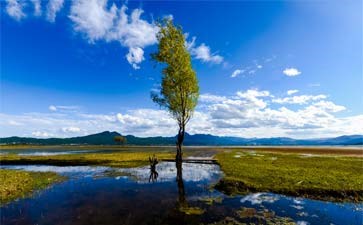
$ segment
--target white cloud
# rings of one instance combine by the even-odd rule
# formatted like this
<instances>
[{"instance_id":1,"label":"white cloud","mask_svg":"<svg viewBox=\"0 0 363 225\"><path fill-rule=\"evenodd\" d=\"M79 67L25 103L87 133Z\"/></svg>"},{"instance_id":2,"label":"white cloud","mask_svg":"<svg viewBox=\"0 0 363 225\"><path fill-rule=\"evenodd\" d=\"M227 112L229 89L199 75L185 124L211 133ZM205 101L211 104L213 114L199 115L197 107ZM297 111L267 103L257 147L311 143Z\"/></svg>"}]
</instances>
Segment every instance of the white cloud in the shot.
<instances>
[{"instance_id":1,"label":"white cloud","mask_svg":"<svg viewBox=\"0 0 363 225\"><path fill-rule=\"evenodd\" d=\"M250 89L244 92L241 91L237 92L237 96L242 97L240 98L245 98L249 99L257 97L265 97L270 96L270 95L269 91L260 91L257 89Z\"/></svg>"},{"instance_id":2,"label":"white cloud","mask_svg":"<svg viewBox=\"0 0 363 225\"><path fill-rule=\"evenodd\" d=\"M6 0L7 3L6 7L6 11L8 14L10 16L16 20L19 21L24 18L26 17L25 13L23 12L24 4L23 2L16 0Z\"/></svg>"},{"instance_id":3,"label":"white cloud","mask_svg":"<svg viewBox=\"0 0 363 225\"><path fill-rule=\"evenodd\" d=\"M311 83L307 85L310 87L320 87L320 83Z\"/></svg>"},{"instance_id":4,"label":"white cloud","mask_svg":"<svg viewBox=\"0 0 363 225\"><path fill-rule=\"evenodd\" d=\"M46 16L47 20L51 22L55 22L56 16L57 13L62 9L64 2L64 0L50 0L47 5L47 9Z\"/></svg>"},{"instance_id":5,"label":"white cloud","mask_svg":"<svg viewBox=\"0 0 363 225\"><path fill-rule=\"evenodd\" d=\"M50 105L48 108L49 110L53 112L57 111L66 112L74 112L79 111L80 107L78 106L64 106L60 105L54 106L56 105Z\"/></svg>"},{"instance_id":6,"label":"white cloud","mask_svg":"<svg viewBox=\"0 0 363 225\"><path fill-rule=\"evenodd\" d=\"M312 107L316 107L324 110L330 112L339 112L347 109L343 106L337 105L334 103L330 101L320 101L318 102L313 104Z\"/></svg>"},{"instance_id":7,"label":"white cloud","mask_svg":"<svg viewBox=\"0 0 363 225\"><path fill-rule=\"evenodd\" d=\"M244 73L244 70L242 70L238 69L234 71L231 75L232 78L236 77L240 74Z\"/></svg>"},{"instance_id":8,"label":"white cloud","mask_svg":"<svg viewBox=\"0 0 363 225\"><path fill-rule=\"evenodd\" d=\"M282 72L287 76L296 76L301 74L301 73L298 69L294 68L287 68Z\"/></svg>"},{"instance_id":9,"label":"white cloud","mask_svg":"<svg viewBox=\"0 0 363 225\"><path fill-rule=\"evenodd\" d=\"M41 7L41 0L31 0L32 4L33 2L34 10L34 15L36 16L40 16L42 14Z\"/></svg>"},{"instance_id":10,"label":"white cloud","mask_svg":"<svg viewBox=\"0 0 363 225\"><path fill-rule=\"evenodd\" d=\"M296 109L290 109L284 106L279 108L269 106L275 98L269 91L264 90L250 89L251 90L240 91L231 96L223 96L208 94L202 94L196 112L187 127L187 133L204 133L216 135L247 137L268 137L285 136L297 138L316 138L363 133L363 115L359 115L347 117L336 117L334 114L346 108L333 102L319 99L305 104ZM142 137L151 136L174 136L177 131L177 124L166 111L153 109L134 109L122 113L104 114L94 114L80 113L76 111L70 111L66 113L30 113L19 115L0 114L0 136L10 136L14 135L23 136L52 137L66 137L96 133L106 130L117 131L123 134L131 134Z\"/></svg>"},{"instance_id":11,"label":"white cloud","mask_svg":"<svg viewBox=\"0 0 363 225\"><path fill-rule=\"evenodd\" d=\"M250 74L255 74L256 70L251 70L247 73Z\"/></svg>"},{"instance_id":12,"label":"white cloud","mask_svg":"<svg viewBox=\"0 0 363 225\"><path fill-rule=\"evenodd\" d=\"M53 105L50 105L49 108L50 111L57 111L57 107Z\"/></svg>"},{"instance_id":13,"label":"white cloud","mask_svg":"<svg viewBox=\"0 0 363 225\"><path fill-rule=\"evenodd\" d=\"M295 89L293 90L289 90L287 91L287 95L292 95L299 92L299 91Z\"/></svg>"},{"instance_id":14,"label":"white cloud","mask_svg":"<svg viewBox=\"0 0 363 225\"><path fill-rule=\"evenodd\" d=\"M319 94L321 95L304 95L296 96L281 98L272 99L272 102L282 104L307 104L308 102L315 101L328 98L327 97L326 95Z\"/></svg>"},{"instance_id":15,"label":"white cloud","mask_svg":"<svg viewBox=\"0 0 363 225\"><path fill-rule=\"evenodd\" d=\"M143 109L138 109L134 110L130 110L123 114L119 112L116 116L119 123L120 123L124 133L128 133L132 130L136 134L142 136L153 136L164 135L167 133L174 134L177 130L177 124L170 116L167 112L163 110Z\"/></svg>"},{"instance_id":16,"label":"white cloud","mask_svg":"<svg viewBox=\"0 0 363 225\"><path fill-rule=\"evenodd\" d=\"M9 120L8 123L9 125L14 126L21 126L25 124L23 124L13 120Z\"/></svg>"},{"instance_id":17,"label":"white cloud","mask_svg":"<svg viewBox=\"0 0 363 225\"><path fill-rule=\"evenodd\" d=\"M270 61L262 60L253 60L246 65L248 66L241 66L242 69L234 70L237 71L241 71L241 73L245 73L249 75L252 75L256 73L263 68L264 68L264 64L266 64ZM234 76L233 76L233 73L231 77L234 77L236 76L239 74L237 74Z\"/></svg>"},{"instance_id":18,"label":"white cloud","mask_svg":"<svg viewBox=\"0 0 363 225\"><path fill-rule=\"evenodd\" d=\"M40 131L34 131L36 132L32 132L32 136L37 137L46 138L52 136L48 133L43 131L44 132Z\"/></svg>"},{"instance_id":19,"label":"white cloud","mask_svg":"<svg viewBox=\"0 0 363 225\"><path fill-rule=\"evenodd\" d=\"M110 10L106 9L107 4L107 0L82 0L78 1L73 1L71 7L71 11L69 17L74 23L74 30L78 32L84 33L91 43L92 42L102 39L105 39L109 31L110 32L114 25L114 20L117 16L117 7L113 4Z\"/></svg>"},{"instance_id":20,"label":"white cloud","mask_svg":"<svg viewBox=\"0 0 363 225\"><path fill-rule=\"evenodd\" d=\"M144 52L142 48L136 47L137 48L132 47L131 49L130 47L128 54L126 56L128 62L132 65L134 69L138 69L141 68L137 65L140 63L144 60Z\"/></svg>"},{"instance_id":21,"label":"white cloud","mask_svg":"<svg viewBox=\"0 0 363 225\"><path fill-rule=\"evenodd\" d=\"M224 60L225 59L221 56L217 54L213 53L212 54L209 46L208 46L204 43L200 44L202 45L196 46L195 41L196 43L196 37L192 37L192 40L189 42L186 39L186 48L188 49L193 57L202 61L203 62L207 62L211 63L218 64L222 63ZM189 35L188 32L187 34L186 32L185 37L187 39Z\"/></svg>"},{"instance_id":22,"label":"white cloud","mask_svg":"<svg viewBox=\"0 0 363 225\"><path fill-rule=\"evenodd\" d=\"M223 57L217 54L211 53L210 47L205 45L203 42L202 44L197 47L193 48L192 47L191 54L197 59L199 59L204 62L208 62L212 63L219 64L223 62Z\"/></svg>"},{"instance_id":23,"label":"white cloud","mask_svg":"<svg viewBox=\"0 0 363 225\"><path fill-rule=\"evenodd\" d=\"M126 5L117 6L118 1L98 0L75 0L70 2L70 11L68 16L72 23L74 31L81 34L90 43L95 45L97 41L112 42L117 42L123 47L128 48L128 52L125 57L130 65L135 69L139 69L141 63L145 60L144 53L144 48L153 45L157 43L157 35L159 28L153 21L149 22L141 17L143 13L143 9L134 9L128 15ZM199 46L195 46L195 37L193 37L191 42L186 44L193 57L204 62L219 64L223 62L223 57L215 53L211 52L210 47L203 43ZM28 4L25 2L17 0L7 0L6 11L10 16L19 21L25 17L24 9ZM49 0L46 5L46 9L44 14L46 19L51 22L55 22L57 15L64 6L64 0ZM34 15L39 17L42 13L42 4L41 0L30 0L34 8ZM173 19L173 15L166 15L165 18Z\"/></svg>"},{"instance_id":24,"label":"white cloud","mask_svg":"<svg viewBox=\"0 0 363 225\"><path fill-rule=\"evenodd\" d=\"M88 40L92 43L99 40L108 41L106 42L114 41L118 42L123 46L129 48L129 52L126 56L127 61L132 65L134 69L139 69L139 65L144 59L144 52L143 48L157 43L156 35L159 29L154 23L150 23L140 18L143 12L140 8L133 10L130 16L126 14L127 7L123 5L120 9L114 4L109 8L107 8L107 0L82 0L73 3L71 7L71 12L69 18L74 22L74 30L85 35Z\"/></svg>"},{"instance_id":25,"label":"white cloud","mask_svg":"<svg viewBox=\"0 0 363 225\"><path fill-rule=\"evenodd\" d=\"M72 127L63 127L61 130L66 133L77 133L81 131L81 130L80 128L71 126Z\"/></svg>"},{"instance_id":26,"label":"white cloud","mask_svg":"<svg viewBox=\"0 0 363 225\"><path fill-rule=\"evenodd\" d=\"M223 96L214 95L210 94L201 94L199 97L199 101L202 102L215 102L213 103L222 102L226 100L227 100L227 98Z\"/></svg>"}]
</instances>

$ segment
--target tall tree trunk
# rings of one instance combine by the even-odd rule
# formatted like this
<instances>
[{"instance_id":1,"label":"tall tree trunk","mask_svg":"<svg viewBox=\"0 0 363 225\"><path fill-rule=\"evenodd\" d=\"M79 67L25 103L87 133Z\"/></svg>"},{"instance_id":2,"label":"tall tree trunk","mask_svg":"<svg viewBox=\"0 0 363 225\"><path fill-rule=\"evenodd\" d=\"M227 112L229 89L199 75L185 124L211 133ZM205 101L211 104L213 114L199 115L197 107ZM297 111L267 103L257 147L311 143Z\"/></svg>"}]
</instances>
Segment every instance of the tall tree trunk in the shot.
<instances>
[{"instance_id":1,"label":"tall tree trunk","mask_svg":"<svg viewBox=\"0 0 363 225\"><path fill-rule=\"evenodd\" d=\"M177 150L176 159L177 164L178 162L182 162L182 148L184 139L185 131L185 126L181 126L179 129L176 145Z\"/></svg>"}]
</instances>

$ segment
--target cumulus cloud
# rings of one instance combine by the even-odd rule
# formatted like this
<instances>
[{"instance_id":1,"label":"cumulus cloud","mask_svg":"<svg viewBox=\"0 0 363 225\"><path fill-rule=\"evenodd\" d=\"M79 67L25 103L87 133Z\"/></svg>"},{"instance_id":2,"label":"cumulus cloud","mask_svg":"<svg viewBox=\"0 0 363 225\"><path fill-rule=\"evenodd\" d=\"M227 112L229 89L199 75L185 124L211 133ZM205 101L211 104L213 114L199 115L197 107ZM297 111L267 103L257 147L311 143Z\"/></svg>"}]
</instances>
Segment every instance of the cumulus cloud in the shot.
<instances>
[{"instance_id":1,"label":"cumulus cloud","mask_svg":"<svg viewBox=\"0 0 363 225\"><path fill-rule=\"evenodd\" d=\"M46 19L51 22L55 22L56 16L57 13L62 9L64 2L64 0L50 0L47 5Z\"/></svg>"},{"instance_id":2,"label":"cumulus cloud","mask_svg":"<svg viewBox=\"0 0 363 225\"><path fill-rule=\"evenodd\" d=\"M78 106L65 106L60 105L54 106L56 105L51 105L47 108L51 111L54 112L58 111L65 112L75 112L79 110L81 108Z\"/></svg>"},{"instance_id":3,"label":"cumulus cloud","mask_svg":"<svg viewBox=\"0 0 363 225\"><path fill-rule=\"evenodd\" d=\"M300 91L297 90L295 89L293 90L289 90L287 91L287 95L292 95Z\"/></svg>"},{"instance_id":4,"label":"cumulus cloud","mask_svg":"<svg viewBox=\"0 0 363 225\"><path fill-rule=\"evenodd\" d=\"M315 103L310 107L316 107L323 110L330 112L339 112L347 109L346 108L346 107L338 105L330 101L320 101Z\"/></svg>"},{"instance_id":5,"label":"cumulus cloud","mask_svg":"<svg viewBox=\"0 0 363 225\"><path fill-rule=\"evenodd\" d=\"M32 136L36 137L47 138L51 136L49 133L42 131L34 131L33 133L32 131Z\"/></svg>"},{"instance_id":6,"label":"cumulus cloud","mask_svg":"<svg viewBox=\"0 0 363 225\"><path fill-rule=\"evenodd\" d=\"M31 0L32 4L33 2L34 10L34 16L40 16L42 14L41 7L41 0Z\"/></svg>"},{"instance_id":7,"label":"cumulus cloud","mask_svg":"<svg viewBox=\"0 0 363 225\"><path fill-rule=\"evenodd\" d=\"M326 95L319 94L321 95L304 95L296 96L281 98L277 98L272 100L273 102L281 104L307 104L308 102L315 101L328 98L327 97Z\"/></svg>"},{"instance_id":8,"label":"cumulus cloud","mask_svg":"<svg viewBox=\"0 0 363 225\"><path fill-rule=\"evenodd\" d=\"M141 68L137 65L140 63L144 60L144 52L142 48L136 47L137 48L132 47L131 49L130 47L128 54L126 56L127 61L132 65L134 69L139 69Z\"/></svg>"},{"instance_id":9,"label":"cumulus cloud","mask_svg":"<svg viewBox=\"0 0 363 225\"><path fill-rule=\"evenodd\" d=\"M324 95L318 95L310 98L315 100L310 103L305 107L293 110L286 107L274 109L269 106L275 98L270 92L251 89L250 90L237 92L236 95L228 97L224 96L212 96L218 101L206 101L207 107L205 116L208 118L203 121L208 121L209 132L222 135L231 135L249 137L258 136L256 137L271 136L289 136L301 138L312 137L332 136L336 135L360 133L363 129L356 125L342 125L340 133L338 130L331 131L332 125L339 126L338 124L342 124L343 118L334 117L334 113L345 110L345 106L340 106L330 101L319 100ZM358 121L361 115L345 119ZM309 132L314 129L314 136ZM198 120L199 123L204 120Z\"/></svg>"},{"instance_id":10,"label":"cumulus cloud","mask_svg":"<svg viewBox=\"0 0 363 225\"><path fill-rule=\"evenodd\" d=\"M57 111L57 107L53 105L51 105L48 107L50 111Z\"/></svg>"},{"instance_id":11,"label":"cumulus cloud","mask_svg":"<svg viewBox=\"0 0 363 225\"><path fill-rule=\"evenodd\" d=\"M23 11L24 5L24 3L23 2L16 0L6 0L7 4L6 9L7 14L16 20L19 21L27 16L26 15Z\"/></svg>"},{"instance_id":12,"label":"cumulus cloud","mask_svg":"<svg viewBox=\"0 0 363 225\"><path fill-rule=\"evenodd\" d=\"M280 103L276 103L277 97L267 90L250 89L239 91L231 95L201 94L198 105L193 117L187 127L187 132L194 134L201 133L226 136L253 137L271 137L284 136L296 138L319 138L363 133L363 115L343 117L336 114L347 109L346 107L338 104L329 99L327 95L300 95L298 100L291 100L294 96ZM50 105L50 113L25 113L20 115L0 114L0 137L16 135L21 136L50 137L68 137L95 133L107 130L112 131L117 131L124 135L130 134L142 137L153 136L174 136L177 132L177 124L167 111L163 110L142 108L129 110L122 112L106 114L95 114L80 112L78 106L66 106ZM290 101L297 103L291 108Z\"/></svg>"},{"instance_id":13,"label":"cumulus cloud","mask_svg":"<svg viewBox=\"0 0 363 225\"><path fill-rule=\"evenodd\" d=\"M128 13L127 5L117 6L118 1L100 0L78 0L76 1L71 1L68 16L75 32L80 34L91 44L95 44L99 41L108 42L117 42L123 47L127 48L128 52L125 56L128 63L135 69L139 69L141 63L145 60L144 53L144 49L157 43L157 35L159 28L154 21L150 22L142 18L143 9L135 9ZM212 53L210 47L203 43L197 47L195 44L195 36L191 42L187 42L187 46L193 57L204 62L219 64L223 62L223 57L215 53ZM16 0L7 0L6 10L7 14L18 21L27 16L23 9L29 5L22 1ZM50 22L54 23L58 14L64 6L64 0L48 0L44 14L46 19ZM34 15L39 17L42 13L41 0L30 0L34 8ZM165 18L173 19L173 15L166 15Z\"/></svg>"},{"instance_id":14,"label":"cumulus cloud","mask_svg":"<svg viewBox=\"0 0 363 225\"><path fill-rule=\"evenodd\" d=\"M190 52L193 57L202 61L202 62L206 62L215 64L219 64L223 62L224 60L225 59L221 56L215 53L212 53L210 47L204 43L200 44L202 45L196 46L196 37L192 37L192 40L188 42L187 40L186 42L186 46L187 48ZM186 39L187 39L189 35L188 32L186 35L185 33Z\"/></svg>"},{"instance_id":15,"label":"cumulus cloud","mask_svg":"<svg viewBox=\"0 0 363 225\"><path fill-rule=\"evenodd\" d=\"M117 8L114 3L111 8L107 9L107 0L81 0L79 1L74 1L71 7L71 11L69 17L74 23L74 30L83 33L90 42L93 42L101 39L105 39L114 26L114 21L117 16Z\"/></svg>"},{"instance_id":16,"label":"cumulus cloud","mask_svg":"<svg viewBox=\"0 0 363 225\"><path fill-rule=\"evenodd\" d=\"M65 127L61 128L62 131L66 133L77 133L81 131L81 130L80 128L71 126L72 127Z\"/></svg>"},{"instance_id":17,"label":"cumulus cloud","mask_svg":"<svg viewBox=\"0 0 363 225\"><path fill-rule=\"evenodd\" d=\"M309 86L307 87L320 87L320 83L311 83L307 85Z\"/></svg>"},{"instance_id":18,"label":"cumulus cloud","mask_svg":"<svg viewBox=\"0 0 363 225\"><path fill-rule=\"evenodd\" d=\"M121 127L126 131L132 130L136 133L141 136L149 136L153 134L152 136L164 135L166 133L174 134L176 131L176 123L170 116L167 112L163 110L143 109L138 109L134 110L130 110L125 113L118 113L116 116L119 123L121 123Z\"/></svg>"},{"instance_id":19,"label":"cumulus cloud","mask_svg":"<svg viewBox=\"0 0 363 225\"><path fill-rule=\"evenodd\" d=\"M301 73L298 69L294 68L285 68L287 69L283 70L283 73L287 76L296 76L301 74Z\"/></svg>"},{"instance_id":20,"label":"cumulus cloud","mask_svg":"<svg viewBox=\"0 0 363 225\"><path fill-rule=\"evenodd\" d=\"M81 0L73 3L71 7L71 11L69 18L74 22L74 30L83 34L92 44L96 41L101 40L108 42L114 41L119 42L122 46L127 47L129 51L126 56L127 61L132 65L134 69L140 69L139 65L144 59L144 52L143 48L157 43L156 35L159 29L154 23L150 23L140 18L144 10L136 9L132 11L131 15L127 15L127 7L123 6L119 9L114 3L109 9L107 5L107 0Z\"/></svg>"},{"instance_id":21,"label":"cumulus cloud","mask_svg":"<svg viewBox=\"0 0 363 225\"><path fill-rule=\"evenodd\" d=\"M233 71L233 73L231 75L232 78L236 77L241 74L244 73L244 70L236 69L238 70Z\"/></svg>"},{"instance_id":22,"label":"cumulus cloud","mask_svg":"<svg viewBox=\"0 0 363 225\"><path fill-rule=\"evenodd\" d=\"M335 113L345 110L344 106L338 105L331 101L323 100L314 101L298 108L291 109L285 106L279 108L270 106L274 97L269 91L263 90L251 89L238 92L230 96L223 96L208 94L201 94L200 102L187 128L188 133L204 133L216 135L247 137L262 137L285 136L297 138L319 138L362 133L363 129L360 125L363 120L363 115L359 115L347 117L336 117ZM177 124L166 111L153 109L134 109L122 113L106 114L91 114L75 112L67 113L31 113L19 115L0 114L0 136L12 136L10 135L45 137L66 137L90 134L107 130L144 137L151 136L174 136L177 131Z\"/></svg>"},{"instance_id":23,"label":"cumulus cloud","mask_svg":"<svg viewBox=\"0 0 363 225\"><path fill-rule=\"evenodd\" d=\"M217 54L211 53L210 47L203 43L200 45L192 49L191 54L197 59L199 59L204 62L208 62L212 63L219 64L222 62L223 62L223 57Z\"/></svg>"},{"instance_id":24,"label":"cumulus cloud","mask_svg":"<svg viewBox=\"0 0 363 225\"><path fill-rule=\"evenodd\" d=\"M240 74L244 74L245 73L249 75L253 75L263 68L265 67L263 66L269 62L270 61L262 60L253 60L246 65L248 66L241 66L242 69L238 69L233 72L231 76L232 78L236 77Z\"/></svg>"},{"instance_id":25,"label":"cumulus cloud","mask_svg":"<svg viewBox=\"0 0 363 225\"><path fill-rule=\"evenodd\" d=\"M227 100L227 98L223 96L214 95L210 94L201 94L199 97L199 101L202 102L215 102L213 103L221 102Z\"/></svg>"}]
</instances>

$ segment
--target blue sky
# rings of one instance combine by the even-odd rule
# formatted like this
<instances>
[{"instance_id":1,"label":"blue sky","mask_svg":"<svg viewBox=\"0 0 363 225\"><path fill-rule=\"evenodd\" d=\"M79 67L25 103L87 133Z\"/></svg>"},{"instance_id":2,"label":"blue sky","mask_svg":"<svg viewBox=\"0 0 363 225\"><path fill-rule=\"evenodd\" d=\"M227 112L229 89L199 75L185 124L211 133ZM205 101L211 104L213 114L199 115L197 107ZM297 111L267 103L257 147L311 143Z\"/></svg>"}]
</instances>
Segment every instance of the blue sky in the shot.
<instances>
[{"instance_id":1,"label":"blue sky","mask_svg":"<svg viewBox=\"0 0 363 225\"><path fill-rule=\"evenodd\" d=\"M352 1L220 1L128 1L96 0L64 1L60 0L42 1L37 0L29 1L1 1L1 107L0 136L11 136L64 137L88 134L108 130L141 136L175 135L176 124L165 111L159 109L150 99L150 91L158 87L160 80L160 69L150 59L150 55L157 47L155 19L166 17L173 18L174 22L182 26L186 35L187 47L192 56L192 63L199 79L201 96L194 118L189 125L188 132L247 137L260 137L283 136L302 138L328 137L346 134L362 134L363 111L362 86L362 1Z\"/></svg>"}]
</instances>

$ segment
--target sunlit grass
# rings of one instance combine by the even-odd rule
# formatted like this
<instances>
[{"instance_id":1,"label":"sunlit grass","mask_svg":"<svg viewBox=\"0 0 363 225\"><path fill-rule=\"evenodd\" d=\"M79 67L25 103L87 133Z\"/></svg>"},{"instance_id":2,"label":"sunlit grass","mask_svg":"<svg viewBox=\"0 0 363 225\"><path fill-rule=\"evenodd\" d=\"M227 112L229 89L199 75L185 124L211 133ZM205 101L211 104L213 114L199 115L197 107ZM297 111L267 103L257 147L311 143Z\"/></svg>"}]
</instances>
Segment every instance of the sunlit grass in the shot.
<instances>
[{"instance_id":1,"label":"sunlit grass","mask_svg":"<svg viewBox=\"0 0 363 225\"><path fill-rule=\"evenodd\" d=\"M160 160L165 159L169 159L174 157L174 153L170 152L123 152L119 153L92 153L76 154L64 155L42 156L20 156L15 154L1 155L0 160L2 164L34 164L59 165L63 166L70 165L97 165L119 167L135 167L149 164L148 158L154 154Z\"/></svg>"},{"instance_id":2,"label":"sunlit grass","mask_svg":"<svg viewBox=\"0 0 363 225\"><path fill-rule=\"evenodd\" d=\"M263 152L253 153L234 150L234 151L218 153L216 157L225 175L223 181L218 184L217 187L231 194L236 193L242 193L250 191L268 191L294 195L311 197L321 199L340 200L363 201L363 159L357 157L305 156L294 154L276 154Z\"/></svg>"},{"instance_id":3,"label":"sunlit grass","mask_svg":"<svg viewBox=\"0 0 363 225\"><path fill-rule=\"evenodd\" d=\"M0 189L0 205L4 204L18 198L27 196L31 194L35 190L36 190L48 187L51 184L55 182L60 181L64 179L63 177L52 172L31 172L14 170L10 170L0 169L0 180L1 184Z\"/></svg>"}]
</instances>

